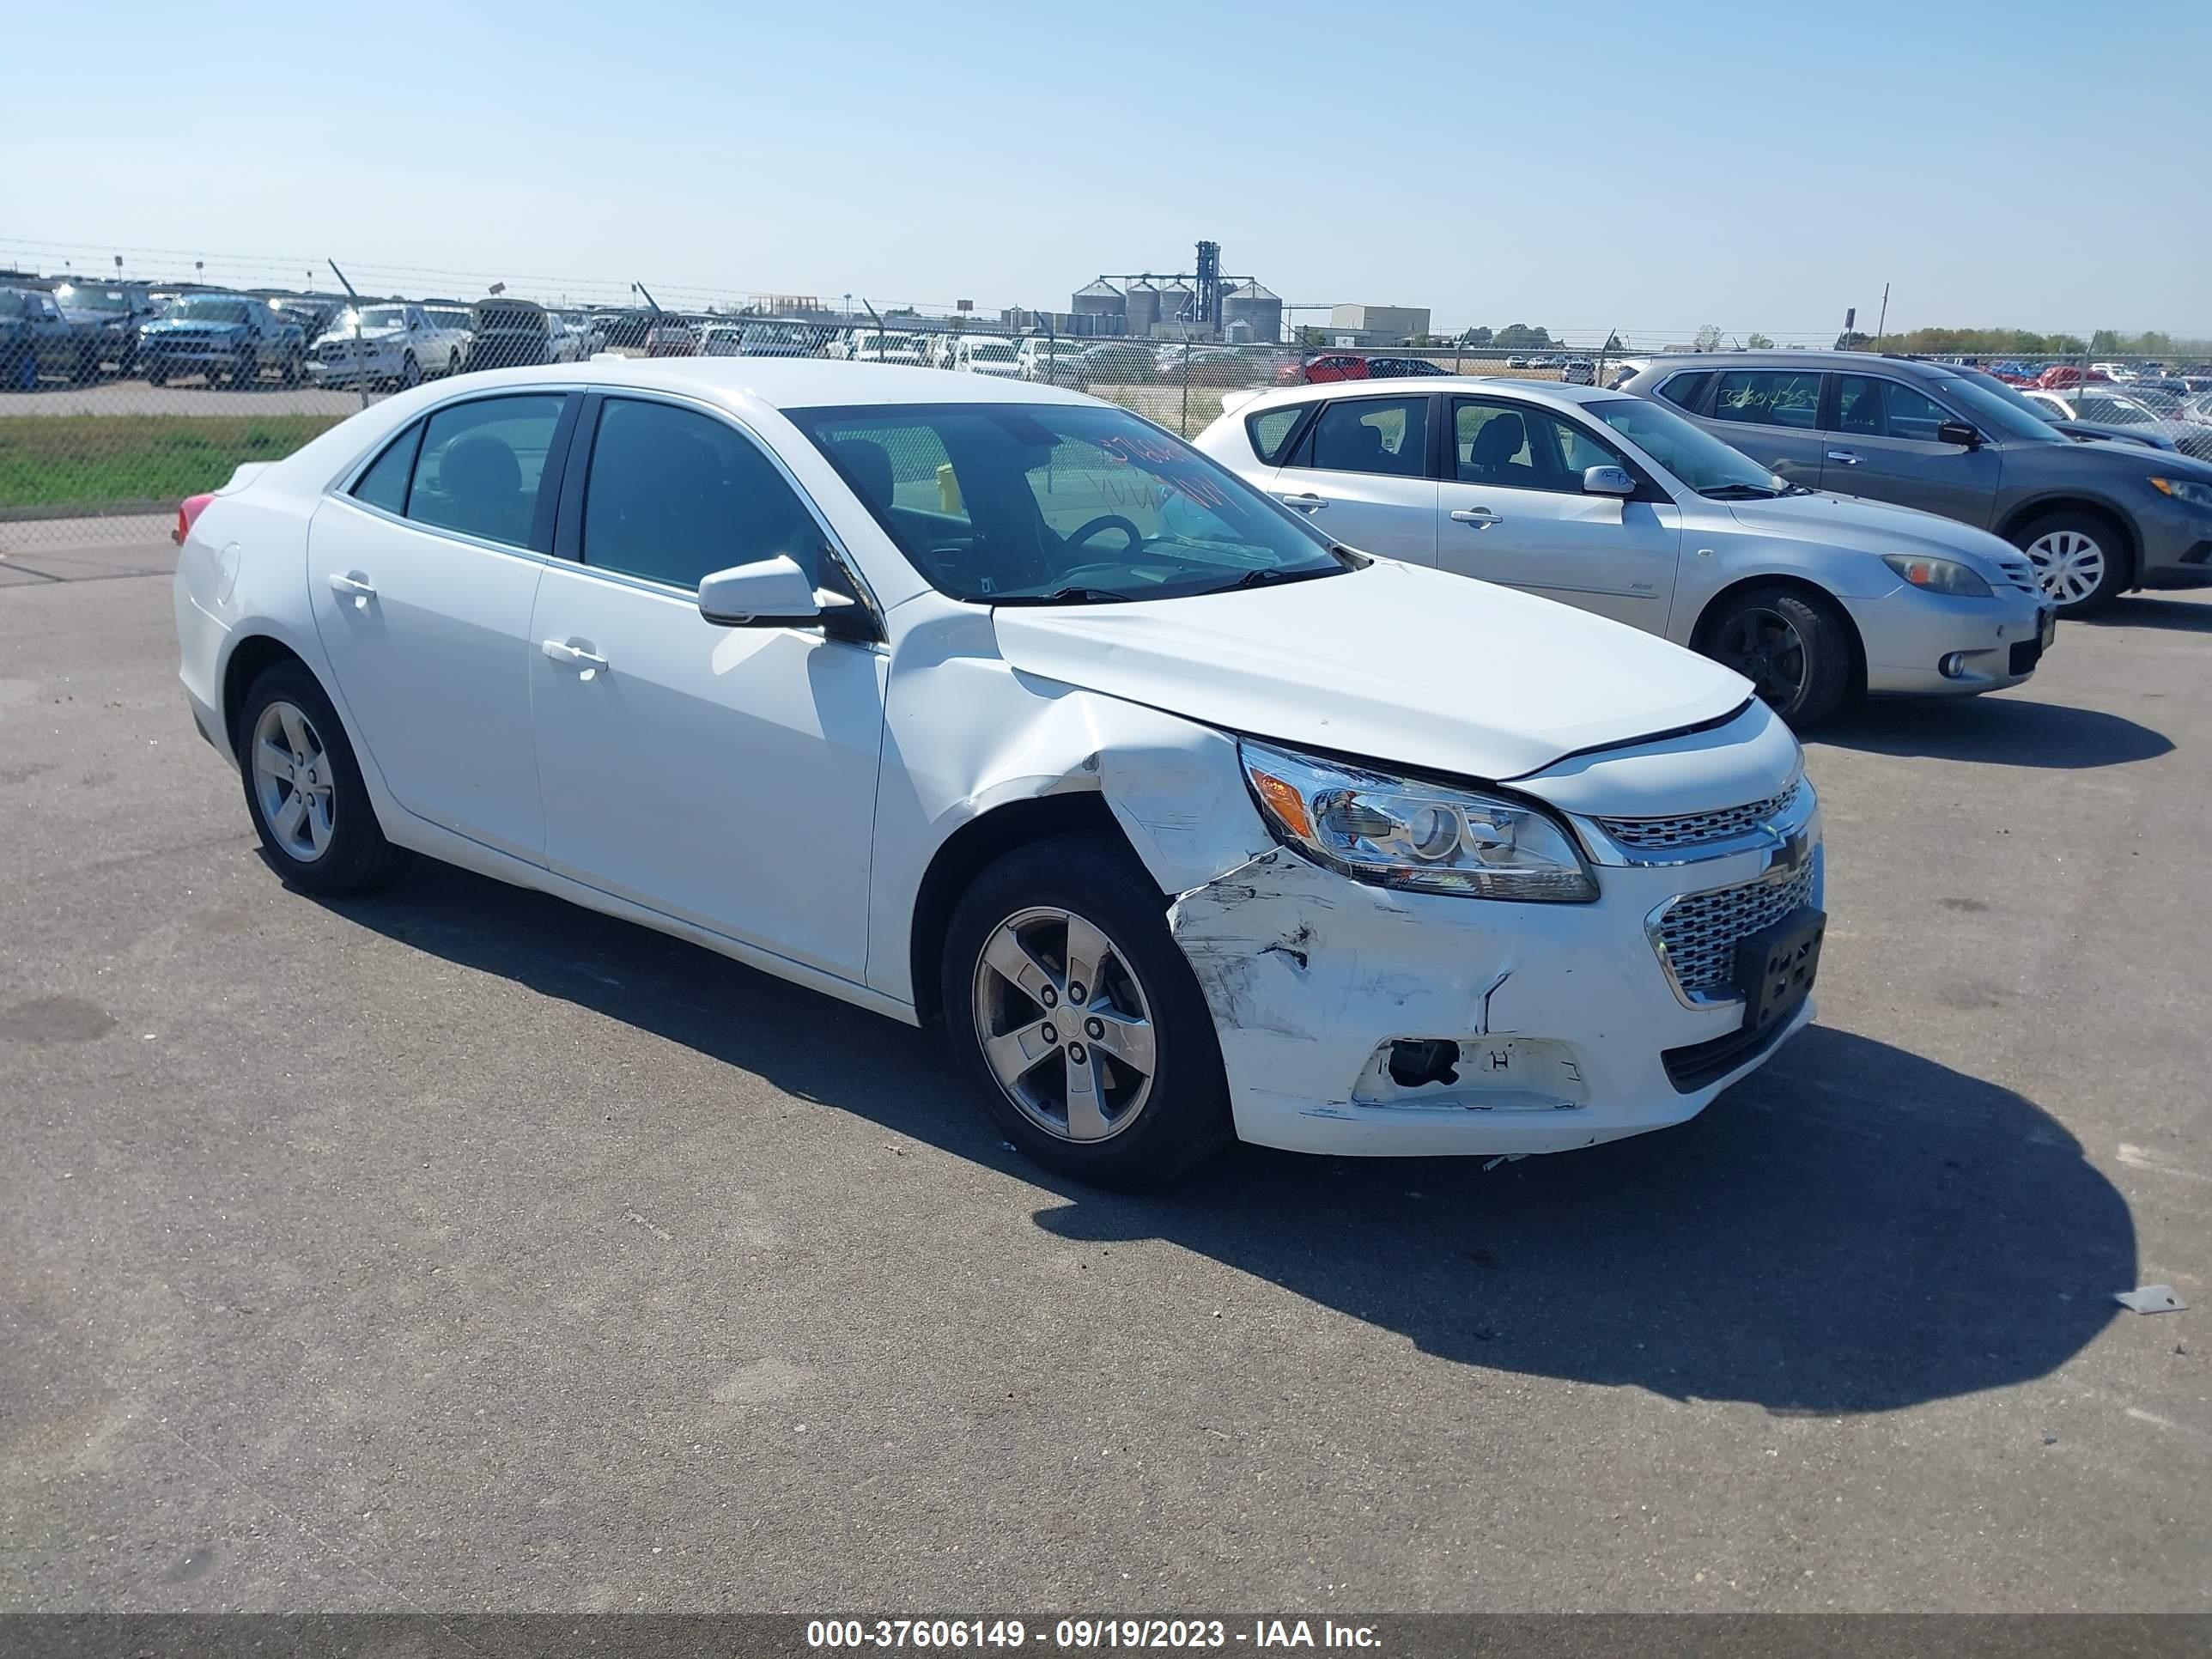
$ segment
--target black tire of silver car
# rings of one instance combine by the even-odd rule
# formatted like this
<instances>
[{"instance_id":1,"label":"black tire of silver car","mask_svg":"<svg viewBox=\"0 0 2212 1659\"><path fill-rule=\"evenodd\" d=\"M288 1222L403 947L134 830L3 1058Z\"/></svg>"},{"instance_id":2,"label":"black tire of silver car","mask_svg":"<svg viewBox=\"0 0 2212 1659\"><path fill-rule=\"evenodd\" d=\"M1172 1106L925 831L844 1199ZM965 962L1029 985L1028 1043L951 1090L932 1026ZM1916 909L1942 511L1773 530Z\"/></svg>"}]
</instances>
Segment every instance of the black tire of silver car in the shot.
<instances>
[{"instance_id":1,"label":"black tire of silver car","mask_svg":"<svg viewBox=\"0 0 2212 1659\"><path fill-rule=\"evenodd\" d=\"M1734 598L1706 624L1703 646L1705 653L1753 681L1761 698L1794 728L1807 729L1832 715L1848 696L1851 682L1851 656L1846 624L1831 604L1793 587L1774 586L1753 588Z\"/></svg>"},{"instance_id":2,"label":"black tire of silver car","mask_svg":"<svg viewBox=\"0 0 2212 1659\"><path fill-rule=\"evenodd\" d=\"M446 374L450 377L461 372L463 362L462 354L457 349L449 354Z\"/></svg>"},{"instance_id":3,"label":"black tire of silver car","mask_svg":"<svg viewBox=\"0 0 2212 1659\"><path fill-rule=\"evenodd\" d=\"M366 893L386 884L407 867L412 855L384 837L349 740L333 707L312 673L297 663L279 663L262 672L247 691L232 734L251 819L270 863L289 885L324 897Z\"/></svg>"},{"instance_id":4,"label":"black tire of silver car","mask_svg":"<svg viewBox=\"0 0 2212 1659\"><path fill-rule=\"evenodd\" d=\"M2129 568L2126 542L2117 523L2094 511L2062 509L2031 520L2015 531L2013 540L2029 557L2039 583L2061 617L2079 617L2104 609L2119 596L2126 582Z\"/></svg>"},{"instance_id":5,"label":"black tire of silver car","mask_svg":"<svg viewBox=\"0 0 2212 1659\"><path fill-rule=\"evenodd\" d=\"M1092 1185L1130 1188L1162 1185L1194 1167L1234 1138L1227 1087L1212 1017L1193 971L1169 932L1163 895L1123 844L1103 831L1061 835L1018 848L982 870L956 906L944 938L939 980L945 1027L957 1060L980 1091L994 1122L1011 1143L1040 1164Z\"/></svg>"},{"instance_id":6,"label":"black tire of silver car","mask_svg":"<svg viewBox=\"0 0 2212 1659\"><path fill-rule=\"evenodd\" d=\"M230 374L231 384L237 388L250 387L257 383L259 374L258 357L252 347L241 348L234 361ZM211 384L215 377L210 375Z\"/></svg>"},{"instance_id":7,"label":"black tire of silver car","mask_svg":"<svg viewBox=\"0 0 2212 1659\"><path fill-rule=\"evenodd\" d=\"M420 384L422 377L419 362L415 353L410 349L404 354L398 384L403 389L410 388Z\"/></svg>"}]
</instances>

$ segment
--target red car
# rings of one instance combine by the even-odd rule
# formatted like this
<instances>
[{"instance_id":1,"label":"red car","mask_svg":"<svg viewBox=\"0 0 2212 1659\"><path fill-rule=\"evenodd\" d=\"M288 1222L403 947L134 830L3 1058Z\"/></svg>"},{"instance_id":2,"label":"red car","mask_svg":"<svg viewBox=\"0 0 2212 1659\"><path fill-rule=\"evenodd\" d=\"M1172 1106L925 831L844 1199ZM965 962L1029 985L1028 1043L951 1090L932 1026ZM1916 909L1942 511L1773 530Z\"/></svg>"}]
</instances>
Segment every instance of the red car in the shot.
<instances>
[{"instance_id":1,"label":"red car","mask_svg":"<svg viewBox=\"0 0 2212 1659\"><path fill-rule=\"evenodd\" d=\"M1278 384L1319 383L1344 380L1445 375L1450 371L1425 358L1398 356L1373 356L1361 354L1339 352L1308 356L1302 363L1285 365L1277 374Z\"/></svg>"},{"instance_id":2,"label":"red car","mask_svg":"<svg viewBox=\"0 0 2212 1659\"><path fill-rule=\"evenodd\" d=\"M2055 365L2047 368L2036 377L2033 384L2037 389L2053 390L2081 385L2085 380L2091 382L2107 382L2111 377L2102 371L2094 368L2087 370L2070 365Z\"/></svg>"}]
</instances>

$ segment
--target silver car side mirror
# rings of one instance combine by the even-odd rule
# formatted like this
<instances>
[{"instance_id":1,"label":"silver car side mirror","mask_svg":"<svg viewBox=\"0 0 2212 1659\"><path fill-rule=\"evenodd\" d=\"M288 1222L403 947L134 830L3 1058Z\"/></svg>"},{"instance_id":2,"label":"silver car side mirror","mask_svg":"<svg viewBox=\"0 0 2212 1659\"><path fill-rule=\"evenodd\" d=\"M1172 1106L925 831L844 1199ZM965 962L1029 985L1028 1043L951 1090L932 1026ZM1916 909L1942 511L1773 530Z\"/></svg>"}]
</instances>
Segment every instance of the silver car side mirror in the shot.
<instances>
[{"instance_id":1,"label":"silver car side mirror","mask_svg":"<svg viewBox=\"0 0 2212 1659\"><path fill-rule=\"evenodd\" d=\"M1582 476L1582 487L1584 494L1624 497L1632 495L1637 488L1634 478L1626 469L1617 465L1601 465L1586 468Z\"/></svg>"},{"instance_id":2,"label":"silver car side mirror","mask_svg":"<svg viewBox=\"0 0 2212 1659\"><path fill-rule=\"evenodd\" d=\"M702 616L710 623L725 626L785 626L820 621L827 597L845 604L841 596L819 595L801 568L786 554L712 573L700 580L696 601Z\"/></svg>"}]
</instances>

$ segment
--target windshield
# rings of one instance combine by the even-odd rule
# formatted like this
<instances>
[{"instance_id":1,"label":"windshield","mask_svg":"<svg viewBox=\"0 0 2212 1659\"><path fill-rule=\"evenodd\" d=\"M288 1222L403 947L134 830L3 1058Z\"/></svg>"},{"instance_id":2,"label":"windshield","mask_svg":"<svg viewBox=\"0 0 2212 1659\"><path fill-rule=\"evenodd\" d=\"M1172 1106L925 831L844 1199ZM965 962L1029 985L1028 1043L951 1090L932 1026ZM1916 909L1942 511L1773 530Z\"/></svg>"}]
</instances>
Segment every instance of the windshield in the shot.
<instances>
[{"instance_id":1,"label":"windshield","mask_svg":"<svg viewBox=\"0 0 2212 1659\"><path fill-rule=\"evenodd\" d=\"M71 308L108 313L125 313L131 308L131 295L122 289L102 289L72 285L58 290L56 296L60 304Z\"/></svg>"},{"instance_id":2,"label":"windshield","mask_svg":"<svg viewBox=\"0 0 2212 1659\"><path fill-rule=\"evenodd\" d=\"M360 325L364 329L393 328L404 325L406 314L402 307L391 306L366 307L359 314Z\"/></svg>"},{"instance_id":3,"label":"windshield","mask_svg":"<svg viewBox=\"0 0 2212 1659\"><path fill-rule=\"evenodd\" d=\"M469 314L465 311L444 309L433 309L426 312L426 316L442 328L465 329L469 325Z\"/></svg>"},{"instance_id":4,"label":"windshield","mask_svg":"<svg viewBox=\"0 0 2212 1659\"><path fill-rule=\"evenodd\" d=\"M1638 398L1599 399L1584 404L1584 410L1626 437L1688 487L1705 495L1718 490L1779 495L1790 487L1784 481L1667 408Z\"/></svg>"},{"instance_id":5,"label":"windshield","mask_svg":"<svg viewBox=\"0 0 2212 1659\"><path fill-rule=\"evenodd\" d=\"M1960 381L1968 384L2042 423L2047 423L2067 418L2062 410L2048 404L2040 403L1986 372L1977 370L1964 370L1960 376Z\"/></svg>"},{"instance_id":6,"label":"windshield","mask_svg":"<svg viewBox=\"0 0 2212 1659\"><path fill-rule=\"evenodd\" d=\"M186 297L174 301L165 314L168 319L231 324L245 324L248 319L247 307L244 301L207 297Z\"/></svg>"},{"instance_id":7,"label":"windshield","mask_svg":"<svg viewBox=\"0 0 2212 1659\"><path fill-rule=\"evenodd\" d=\"M2022 399L2008 398L1990 389L1990 378L1975 372L1971 379L1962 376L1935 381L1935 387L1963 407L1969 417L2002 437L2063 444L2069 441Z\"/></svg>"},{"instance_id":8,"label":"windshield","mask_svg":"<svg viewBox=\"0 0 2212 1659\"><path fill-rule=\"evenodd\" d=\"M1014 362L1018 353L1012 344L997 343L973 343L969 349L971 359L996 362Z\"/></svg>"},{"instance_id":9,"label":"windshield","mask_svg":"<svg viewBox=\"0 0 2212 1659\"><path fill-rule=\"evenodd\" d=\"M1170 598L1336 574L1352 567L1322 536L1190 447L1122 410L1079 405L962 404L786 410L811 438L912 563L939 592L971 603L1078 603Z\"/></svg>"}]
</instances>

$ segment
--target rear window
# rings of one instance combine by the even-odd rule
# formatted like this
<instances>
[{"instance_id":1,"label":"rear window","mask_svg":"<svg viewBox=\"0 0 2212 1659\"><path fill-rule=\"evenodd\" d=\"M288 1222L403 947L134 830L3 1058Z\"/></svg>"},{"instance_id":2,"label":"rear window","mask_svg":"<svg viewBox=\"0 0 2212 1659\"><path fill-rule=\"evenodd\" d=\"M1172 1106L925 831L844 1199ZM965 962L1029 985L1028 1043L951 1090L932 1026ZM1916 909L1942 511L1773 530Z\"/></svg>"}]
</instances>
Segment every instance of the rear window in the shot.
<instances>
[{"instance_id":1,"label":"rear window","mask_svg":"<svg viewBox=\"0 0 2212 1659\"><path fill-rule=\"evenodd\" d=\"M1809 430L1816 425L1821 385L1821 374L1811 371L1732 371L1720 374L1715 393L1713 417L1720 420Z\"/></svg>"},{"instance_id":2,"label":"rear window","mask_svg":"<svg viewBox=\"0 0 2212 1659\"><path fill-rule=\"evenodd\" d=\"M1288 443L1306 411L1306 405L1292 404L1257 413L1247 418L1246 425L1254 452L1261 461L1272 465L1281 465Z\"/></svg>"},{"instance_id":3,"label":"rear window","mask_svg":"<svg viewBox=\"0 0 2212 1659\"><path fill-rule=\"evenodd\" d=\"M1672 376L1659 389L1659 395L1679 408L1694 410L1698 407L1713 377L1712 371L1693 371Z\"/></svg>"}]
</instances>

